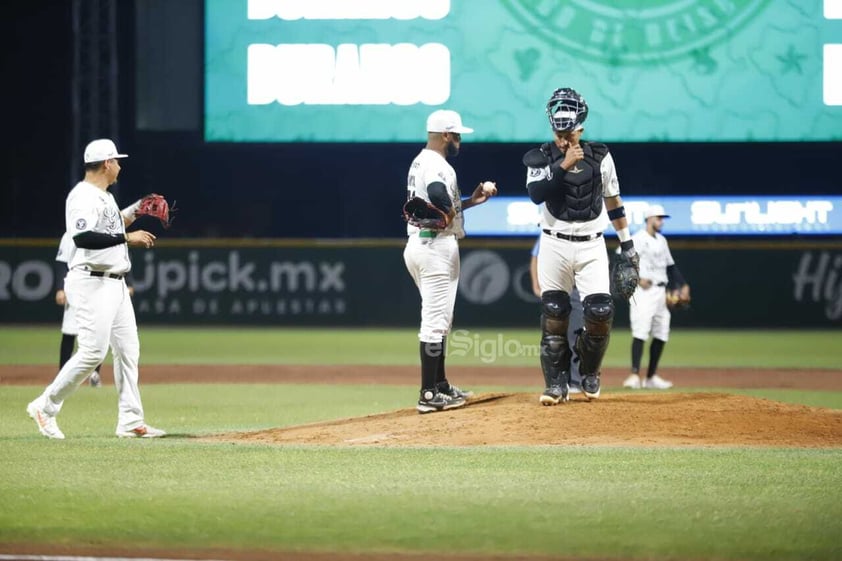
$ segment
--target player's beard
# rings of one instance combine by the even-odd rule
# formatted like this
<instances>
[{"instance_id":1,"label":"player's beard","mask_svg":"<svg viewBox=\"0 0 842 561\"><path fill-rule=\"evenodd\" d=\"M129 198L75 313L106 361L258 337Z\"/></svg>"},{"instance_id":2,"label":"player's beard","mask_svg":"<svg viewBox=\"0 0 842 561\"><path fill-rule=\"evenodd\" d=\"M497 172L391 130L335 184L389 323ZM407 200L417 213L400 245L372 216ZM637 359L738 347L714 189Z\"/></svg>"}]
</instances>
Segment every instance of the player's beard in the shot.
<instances>
[{"instance_id":1,"label":"player's beard","mask_svg":"<svg viewBox=\"0 0 842 561\"><path fill-rule=\"evenodd\" d=\"M457 156L459 152L459 148L457 144L451 141L448 141L446 149L446 153L447 157L453 157Z\"/></svg>"}]
</instances>

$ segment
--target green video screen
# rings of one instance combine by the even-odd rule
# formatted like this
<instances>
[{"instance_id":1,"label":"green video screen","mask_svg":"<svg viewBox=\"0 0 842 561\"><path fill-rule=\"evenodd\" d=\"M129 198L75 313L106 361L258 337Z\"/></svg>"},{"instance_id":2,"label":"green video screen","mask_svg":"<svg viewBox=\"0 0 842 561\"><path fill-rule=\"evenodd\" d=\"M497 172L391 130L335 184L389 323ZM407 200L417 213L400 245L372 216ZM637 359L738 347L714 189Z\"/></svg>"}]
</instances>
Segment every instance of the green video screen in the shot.
<instances>
[{"instance_id":1,"label":"green video screen","mask_svg":"<svg viewBox=\"0 0 842 561\"><path fill-rule=\"evenodd\" d=\"M555 87L573 87L585 97L591 110L586 125L588 138L624 142L769 141L826 141L842 139L842 19L828 5L838 1L757 0L365 0L205 0L205 140L227 142L416 142L424 139L425 117L438 107L459 110L466 125L475 129L471 142L527 142L547 140L551 133L543 108Z\"/></svg>"}]
</instances>

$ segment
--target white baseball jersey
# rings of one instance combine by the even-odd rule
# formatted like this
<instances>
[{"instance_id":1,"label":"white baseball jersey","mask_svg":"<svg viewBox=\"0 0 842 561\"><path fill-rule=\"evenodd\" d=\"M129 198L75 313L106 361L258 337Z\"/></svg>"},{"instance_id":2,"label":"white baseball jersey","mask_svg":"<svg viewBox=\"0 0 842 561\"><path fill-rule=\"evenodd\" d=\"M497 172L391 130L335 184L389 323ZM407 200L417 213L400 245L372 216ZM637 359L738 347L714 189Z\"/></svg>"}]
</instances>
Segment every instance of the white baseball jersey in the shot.
<instances>
[{"instance_id":1,"label":"white baseball jersey","mask_svg":"<svg viewBox=\"0 0 842 561\"><path fill-rule=\"evenodd\" d=\"M646 289L639 285L630 301L630 321L633 338L645 340L651 336L666 342L669 338L671 318L671 314L666 304L667 267L675 264L669 249L666 238L658 232L653 237L643 228L634 234L633 239L636 250L640 257L640 278L649 280L653 283Z\"/></svg>"},{"instance_id":2,"label":"white baseball jersey","mask_svg":"<svg viewBox=\"0 0 842 561\"><path fill-rule=\"evenodd\" d=\"M112 194L82 180L69 193L66 203L66 230L72 236L88 231L110 234L125 235L124 222L117 204ZM123 243L111 247L100 249L88 249L78 248L69 264L71 270L99 271L120 274L126 274L131 268L127 244Z\"/></svg>"},{"instance_id":3,"label":"white baseball jersey","mask_svg":"<svg viewBox=\"0 0 842 561\"><path fill-rule=\"evenodd\" d=\"M61 239L55 261L62 262L68 265L72 260L77 248L72 238L68 232L65 232ZM78 334L78 327L76 322L74 309L70 306L69 302L65 300L64 310L61 328L61 333L74 336Z\"/></svg>"},{"instance_id":4,"label":"white baseball jersey","mask_svg":"<svg viewBox=\"0 0 842 561\"><path fill-rule=\"evenodd\" d=\"M58 251L55 260L58 262L62 262L69 265L77 249L75 244L72 238L68 232L65 232L61 238Z\"/></svg>"},{"instance_id":5,"label":"white baseball jersey","mask_svg":"<svg viewBox=\"0 0 842 561\"><path fill-rule=\"evenodd\" d=\"M676 264L670 252L666 238L661 234L656 232L654 236L650 235L644 227L632 236L635 248L640 258L640 278L653 280L653 284L668 283L667 267Z\"/></svg>"},{"instance_id":6,"label":"white baseball jersey","mask_svg":"<svg viewBox=\"0 0 842 561\"><path fill-rule=\"evenodd\" d=\"M458 240L463 238L465 234L463 225L464 221L461 205L461 195L454 169L439 153L425 148L414 158L409 171L407 181L408 199L418 196L430 203L430 199L426 188L432 183L440 182L445 185L447 192L456 211L456 215L449 225L443 230L441 234L454 234ZM419 229L412 225L407 225L407 234L411 236L418 233Z\"/></svg>"},{"instance_id":7,"label":"white baseball jersey","mask_svg":"<svg viewBox=\"0 0 842 561\"><path fill-rule=\"evenodd\" d=\"M547 229L567 235L583 236L592 235L605 230L610 222L604 205L601 213L596 219L585 222L569 222L560 220L551 214L545 205L541 205L541 229ZM600 168L603 190L603 197L612 197L620 195L619 183L613 158L609 151L600 163ZM527 189L531 182L548 179L552 179L552 173L549 165L543 168L528 168L526 183Z\"/></svg>"}]
</instances>

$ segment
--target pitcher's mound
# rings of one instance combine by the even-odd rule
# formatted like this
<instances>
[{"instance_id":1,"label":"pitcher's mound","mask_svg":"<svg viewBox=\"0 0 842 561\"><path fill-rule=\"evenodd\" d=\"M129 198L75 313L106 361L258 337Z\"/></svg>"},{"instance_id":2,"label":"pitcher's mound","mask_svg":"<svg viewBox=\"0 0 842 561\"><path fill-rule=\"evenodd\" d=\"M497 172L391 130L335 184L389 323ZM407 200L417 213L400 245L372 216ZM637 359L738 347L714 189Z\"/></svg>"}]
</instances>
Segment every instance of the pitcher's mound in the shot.
<instances>
[{"instance_id":1,"label":"pitcher's mound","mask_svg":"<svg viewBox=\"0 0 842 561\"><path fill-rule=\"evenodd\" d=\"M540 406L537 393L482 394L460 409L421 415L411 408L380 414L256 432L219 435L211 438L221 440L252 443L360 446L608 445L627 446L753 446L790 447L842 447L842 411L787 404L751 397L719 393L608 394L590 403L580 395L573 395L570 402L551 407Z\"/></svg>"}]
</instances>

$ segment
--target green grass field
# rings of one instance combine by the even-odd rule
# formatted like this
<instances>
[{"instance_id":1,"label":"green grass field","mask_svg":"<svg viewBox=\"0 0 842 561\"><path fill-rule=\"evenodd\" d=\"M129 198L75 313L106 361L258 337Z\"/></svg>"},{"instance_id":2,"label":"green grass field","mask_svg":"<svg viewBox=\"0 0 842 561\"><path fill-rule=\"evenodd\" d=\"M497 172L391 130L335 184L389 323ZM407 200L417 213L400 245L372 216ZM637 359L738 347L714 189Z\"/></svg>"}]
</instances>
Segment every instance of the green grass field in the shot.
<instances>
[{"instance_id":1,"label":"green grass field","mask_svg":"<svg viewBox=\"0 0 842 561\"><path fill-rule=\"evenodd\" d=\"M148 420L172 433L169 439L127 442L113 437L116 415L113 385L97 390L82 386L66 403L58 422L69 439L52 442L40 436L23 408L43 387L0 385L0 551L15 551L15 543L94 547L167 548L177 550L315 551L487 555L531 554L579 559L841 559L842 549L842 449L527 447L411 448L346 448L208 443L194 437L220 432L278 427L405 408L415 387L384 386L156 384L141 387ZM337 330L239 329L235 330L142 328L143 363L304 364L414 364L417 350L413 330ZM669 365L841 368L840 332L722 332L676 331L664 359ZM58 329L0 326L0 365L54 364L58 348ZM842 409L842 393L761 389L739 391L771 399ZM628 333L616 332L606 365L626 365ZM534 331L506 330L501 337L534 343ZM482 365L481 356L468 354L451 363ZM534 358L513 356L504 364L533 364ZM476 330L481 341L497 338L497 331ZM479 390L520 390L494 387Z\"/></svg>"}]
</instances>

